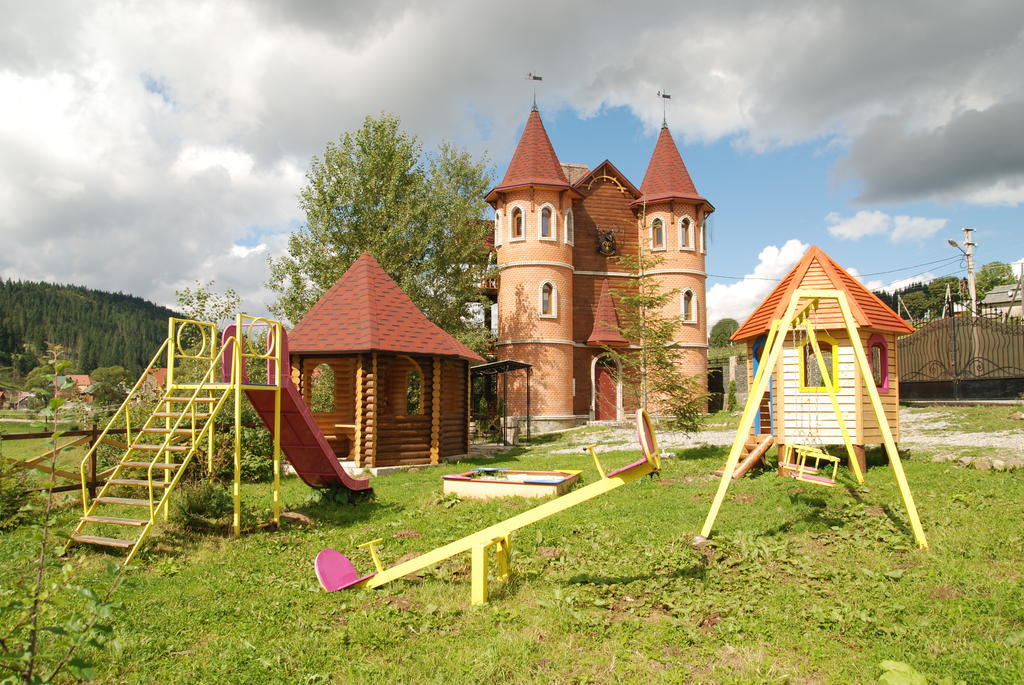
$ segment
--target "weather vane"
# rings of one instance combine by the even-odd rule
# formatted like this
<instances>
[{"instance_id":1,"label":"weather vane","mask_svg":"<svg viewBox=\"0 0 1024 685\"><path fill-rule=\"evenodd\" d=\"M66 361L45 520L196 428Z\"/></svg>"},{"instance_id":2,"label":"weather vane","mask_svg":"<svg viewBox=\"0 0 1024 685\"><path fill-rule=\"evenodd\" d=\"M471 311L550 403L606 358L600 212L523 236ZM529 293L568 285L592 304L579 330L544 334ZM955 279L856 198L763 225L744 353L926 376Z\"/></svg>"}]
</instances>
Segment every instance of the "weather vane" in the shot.
<instances>
[{"instance_id":1,"label":"weather vane","mask_svg":"<svg viewBox=\"0 0 1024 685\"><path fill-rule=\"evenodd\" d=\"M667 100L671 99L671 95L661 90L657 91L657 96L662 99L663 109L663 127L667 127Z\"/></svg>"},{"instance_id":2,"label":"weather vane","mask_svg":"<svg viewBox=\"0 0 1024 685\"><path fill-rule=\"evenodd\" d=\"M535 82L543 80L543 77L532 72L530 72L525 79ZM533 101L532 110L537 112L537 103L536 98L537 92L536 83L534 83L533 96Z\"/></svg>"}]
</instances>

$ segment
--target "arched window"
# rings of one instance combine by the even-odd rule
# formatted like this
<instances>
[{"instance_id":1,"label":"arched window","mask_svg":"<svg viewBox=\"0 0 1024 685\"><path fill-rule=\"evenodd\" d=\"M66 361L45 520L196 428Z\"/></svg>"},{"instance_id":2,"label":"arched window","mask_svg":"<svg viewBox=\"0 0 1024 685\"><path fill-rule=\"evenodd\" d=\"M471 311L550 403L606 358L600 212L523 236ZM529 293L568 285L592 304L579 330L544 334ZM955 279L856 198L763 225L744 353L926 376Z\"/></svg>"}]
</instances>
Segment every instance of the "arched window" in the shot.
<instances>
[{"instance_id":1,"label":"arched window","mask_svg":"<svg viewBox=\"0 0 1024 685\"><path fill-rule=\"evenodd\" d=\"M571 245L574 244L574 220L572 210L566 210L564 217L564 239L566 243Z\"/></svg>"},{"instance_id":2,"label":"arched window","mask_svg":"<svg viewBox=\"0 0 1024 685\"><path fill-rule=\"evenodd\" d=\"M513 209L511 216L511 235L510 240L524 240L524 219L522 210L518 207Z\"/></svg>"},{"instance_id":3,"label":"arched window","mask_svg":"<svg viewBox=\"0 0 1024 685\"><path fill-rule=\"evenodd\" d=\"M545 240L555 240L553 218L553 208L545 206L541 211L540 230L539 238Z\"/></svg>"},{"instance_id":4,"label":"arched window","mask_svg":"<svg viewBox=\"0 0 1024 685\"><path fill-rule=\"evenodd\" d=\"M696 309L697 305L696 296L691 290L687 289L681 294L681 317L683 321L692 323L697 321Z\"/></svg>"},{"instance_id":5,"label":"arched window","mask_svg":"<svg viewBox=\"0 0 1024 685\"><path fill-rule=\"evenodd\" d=\"M800 390L808 392L828 392L818 364L813 346L808 339L800 347L801 362L800 367L801 373ZM825 335L816 335L825 366L831 376L832 386L834 390L838 391L838 368L837 341Z\"/></svg>"},{"instance_id":6,"label":"arched window","mask_svg":"<svg viewBox=\"0 0 1024 685\"><path fill-rule=\"evenodd\" d=\"M406 415L418 415L423 413L423 391L422 374L418 368L414 368L406 373Z\"/></svg>"},{"instance_id":7,"label":"arched window","mask_svg":"<svg viewBox=\"0 0 1024 685\"><path fill-rule=\"evenodd\" d=\"M868 359L874 383L880 392L887 392L889 388L888 346L884 336L876 333L869 338L868 343Z\"/></svg>"},{"instance_id":8,"label":"arched window","mask_svg":"<svg viewBox=\"0 0 1024 685\"><path fill-rule=\"evenodd\" d=\"M679 250L687 249L692 250L693 246L692 223L689 217L683 217L679 226Z\"/></svg>"},{"instance_id":9,"label":"arched window","mask_svg":"<svg viewBox=\"0 0 1024 685\"><path fill-rule=\"evenodd\" d=\"M501 218L501 213L496 211L494 222L494 245L499 247L502 243Z\"/></svg>"},{"instance_id":10,"label":"arched window","mask_svg":"<svg viewBox=\"0 0 1024 685\"><path fill-rule=\"evenodd\" d=\"M315 367L311 374L311 410L315 413L330 413L335 411L335 374L333 368L326 363L322 363Z\"/></svg>"},{"instance_id":11,"label":"arched window","mask_svg":"<svg viewBox=\"0 0 1024 685\"><path fill-rule=\"evenodd\" d=\"M706 254L707 242L707 219L705 218L700 221L700 231L699 244L701 254Z\"/></svg>"},{"instance_id":12,"label":"arched window","mask_svg":"<svg viewBox=\"0 0 1024 685\"><path fill-rule=\"evenodd\" d=\"M651 229L651 248L655 250L660 250L665 248L665 236L664 225L661 219L656 219L652 222Z\"/></svg>"},{"instance_id":13,"label":"arched window","mask_svg":"<svg viewBox=\"0 0 1024 685\"><path fill-rule=\"evenodd\" d=\"M541 285L540 292L539 312L541 317L550 318L555 318L557 315L557 290L551 282L546 282Z\"/></svg>"}]
</instances>

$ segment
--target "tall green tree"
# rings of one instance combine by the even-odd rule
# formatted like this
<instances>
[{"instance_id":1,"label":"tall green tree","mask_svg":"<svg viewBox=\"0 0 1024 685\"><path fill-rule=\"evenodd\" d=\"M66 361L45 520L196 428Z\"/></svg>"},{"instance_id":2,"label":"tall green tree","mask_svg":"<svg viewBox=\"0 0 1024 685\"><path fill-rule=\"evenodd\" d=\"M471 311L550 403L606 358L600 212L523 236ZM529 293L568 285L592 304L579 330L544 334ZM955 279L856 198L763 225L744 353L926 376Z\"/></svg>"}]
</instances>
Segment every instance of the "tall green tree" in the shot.
<instances>
[{"instance_id":1,"label":"tall green tree","mask_svg":"<svg viewBox=\"0 0 1024 685\"><path fill-rule=\"evenodd\" d=\"M709 340L711 347L724 347L730 345L730 338L739 327L739 323L735 319L729 318L724 318L715 323L710 333Z\"/></svg>"},{"instance_id":2,"label":"tall green tree","mask_svg":"<svg viewBox=\"0 0 1024 685\"><path fill-rule=\"evenodd\" d=\"M192 287L185 287L180 290L175 291L177 302L185 318L206 322L219 324L233 320L238 309L240 298L234 289L228 288L222 294L214 289L215 281L211 280L203 283L197 280Z\"/></svg>"},{"instance_id":3,"label":"tall green tree","mask_svg":"<svg viewBox=\"0 0 1024 685\"><path fill-rule=\"evenodd\" d=\"M96 368L91 374L92 384L90 388L96 404L104 406L111 406L120 405L126 397L134 378L122 365Z\"/></svg>"},{"instance_id":4,"label":"tall green tree","mask_svg":"<svg viewBox=\"0 0 1024 685\"><path fill-rule=\"evenodd\" d=\"M706 377L684 374L682 367L683 350L672 342L683 323L679 317L665 314L665 307L678 298L679 290L663 290L650 272L663 260L645 251L641 240L638 254L622 256L616 259L619 269L638 275L630 285L616 292L616 310L619 321L619 333L633 344L631 348L605 346L605 352L618 363L620 381L624 392L630 395L641 408L666 417L670 427L689 432L698 431L707 407Z\"/></svg>"},{"instance_id":5,"label":"tall green tree","mask_svg":"<svg viewBox=\"0 0 1024 685\"><path fill-rule=\"evenodd\" d=\"M329 142L322 156L313 158L299 201L307 222L289 238L288 255L270 260L271 278L266 285L280 295L270 310L296 323L363 251L368 251L433 322L478 349L487 334L481 323L470 319L472 304L483 302L480 286L489 264L484 239L492 228L483 218L486 206L482 198L491 181L486 163L446 143L427 154L416 137L402 130L398 116L385 114L366 118L360 129L343 134L337 142Z\"/></svg>"},{"instance_id":6,"label":"tall green tree","mask_svg":"<svg viewBox=\"0 0 1024 685\"><path fill-rule=\"evenodd\" d=\"M1005 262L994 261L984 265L978 273L976 279L976 288L979 301L985 297L992 289L998 286L1011 284L1016 282L1016 277L1011 266Z\"/></svg>"}]
</instances>

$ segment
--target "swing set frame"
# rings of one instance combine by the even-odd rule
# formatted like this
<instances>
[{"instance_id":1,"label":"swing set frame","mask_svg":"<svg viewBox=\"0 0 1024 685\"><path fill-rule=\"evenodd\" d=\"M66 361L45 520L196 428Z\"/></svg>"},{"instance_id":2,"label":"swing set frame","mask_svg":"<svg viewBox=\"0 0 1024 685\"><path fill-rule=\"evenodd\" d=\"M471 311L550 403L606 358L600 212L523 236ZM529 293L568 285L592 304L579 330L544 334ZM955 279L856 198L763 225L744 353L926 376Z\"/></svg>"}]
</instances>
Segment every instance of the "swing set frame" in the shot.
<instances>
[{"instance_id":1,"label":"swing set frame","mask_svg":"<svg viewBox=\"0 0 1024 685\"><path fill-rule=\"evenodd\" d=\"M797 289L792 294L783 317L772 322L753 383L715 496L700 534L694 541L699 544L710 536L763 397L767 391L773 371L782 354L788 332L804 328L811 345L843 439L850 467L858 483L865 481L837 397L837 390L823 356L813 326L813 315L822 301L833 301L837 304L854 352L854 360L870 400L892 471L903 500L917 545L927 550L928 544L875 383L864 381L873 377L846 294L842 291L831 289ZM834 485L838 459L814 447L786 444L782 462L783 472L797 479L824 485ZM817 467L807 467L807 458L814 459L817 466L823 460L831 464L833 476L830 480L817 476Z\"/></svg>"}]
</instances>

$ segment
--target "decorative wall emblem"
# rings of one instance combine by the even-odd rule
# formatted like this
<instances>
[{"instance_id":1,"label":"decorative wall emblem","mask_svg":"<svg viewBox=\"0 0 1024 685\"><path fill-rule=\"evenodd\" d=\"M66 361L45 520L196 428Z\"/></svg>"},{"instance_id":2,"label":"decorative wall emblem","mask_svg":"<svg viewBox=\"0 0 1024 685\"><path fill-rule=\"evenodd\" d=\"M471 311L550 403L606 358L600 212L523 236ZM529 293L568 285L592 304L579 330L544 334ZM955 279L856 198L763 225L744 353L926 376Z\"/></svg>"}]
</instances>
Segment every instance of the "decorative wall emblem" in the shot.
<instances>
[{"instance_id":1,"label":"decorative wall emblem","mask_svg":"<svg viewBox=\"0 0 1024 685\"><path fill-rule=\"evenodd\" d=\"M611 256L617 253L617 246L613 230L610 229L604 230L598 228L597 233L598 237L597 242L597 249L600 254L606 256Z\"/></svg>"}]
</instances>

